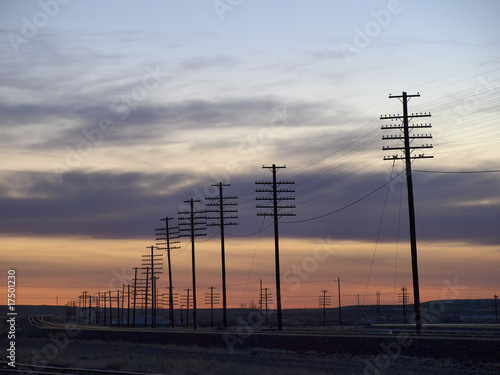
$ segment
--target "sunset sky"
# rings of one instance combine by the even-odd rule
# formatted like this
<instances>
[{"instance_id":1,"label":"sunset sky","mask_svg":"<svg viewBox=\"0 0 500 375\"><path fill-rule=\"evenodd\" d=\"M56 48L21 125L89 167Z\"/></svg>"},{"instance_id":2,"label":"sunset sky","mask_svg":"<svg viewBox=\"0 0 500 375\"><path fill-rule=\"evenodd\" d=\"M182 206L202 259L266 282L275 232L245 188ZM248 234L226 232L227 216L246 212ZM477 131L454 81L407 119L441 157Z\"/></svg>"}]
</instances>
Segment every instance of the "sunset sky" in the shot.
<instances>
[{"instance_id":1,"label":"sunset sky","mask_svg":"<svg viewBox=\"0 0 500 375\"><path fill-rule=\"evenodd\" d=\"M382 147L395 144L384 140L381 115L402 113L402 103L388 94L421 94L409 101L409 112L430 112L433 116L414 123L432 123L432 148L424 152L435 157L413 163L421 295L423 301L442 298L491 298L500 291L500 172L500 109L500 2L493 0L308 1L304 0L184 0L180 1L78 0L0 1L0 239L2 291L6 289L8 269L17 270L17 304L63 304L85 292L116 290L132 281L132 267L141 266L141 257L155 241L155 230L164 216L177 218L185 200L217 195L211 184L225 182L225 194L238 196L238 226L227 227L226 245L229 306L233 307L258 299L260 278L266 287L274 288L274 244L271 218L257 216L255 182L272 179L270 171L261 166L287 165L278 171L278 180L295 181L295 216L280 219L283 307L317 307L317 299L324 288L337 297L337 277L341 278L343 304L374 303L377 290L382 293L381 303L397 303L397 291L404 285L412 290L406 185L403 162L384 161ZM213 226L196 243L198 303L211 285L221 291L219 235ZM191 287L191 245L185 237L172 255L173 284L178 294ZM166 266L158 286L166 292ZM486 173L432 173L490 171Z\"/></svg>"}]
</instances>

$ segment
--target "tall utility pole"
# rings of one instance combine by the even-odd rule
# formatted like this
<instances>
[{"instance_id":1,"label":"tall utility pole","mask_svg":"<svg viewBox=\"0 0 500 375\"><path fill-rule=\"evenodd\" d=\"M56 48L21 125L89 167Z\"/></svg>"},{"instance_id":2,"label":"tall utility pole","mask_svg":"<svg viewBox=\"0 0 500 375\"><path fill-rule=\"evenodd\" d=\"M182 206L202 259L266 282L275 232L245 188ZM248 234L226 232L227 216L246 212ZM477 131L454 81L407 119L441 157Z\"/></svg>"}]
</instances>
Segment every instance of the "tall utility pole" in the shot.
<instances>
[{"instance_id":1,"label":"tall utility pole","mask_svg":"<svg viewBox=\"0 0 500 375\"><path fill-rule=\"evenodd\" d=\"M224 239L225 227L231 225L238 225L234 222L226 221L229 219L236 219L239 217L233 214L237 212L237 209L231 209L226 207L231 206L236 206L238 202L230 201L238 198L235 196L223 196L223 187L230 186L230 184L224 184L220 181L218 184L210 185L213 186L218 187L219 193L218 197L206 197L207 200L216 201L212 202L206 203L206 207L211 207L206 210L207 213L215 213L218 215L214 217L206 217L210 220L217 220L215 223L207 224L207 226L217 226L220 228L221 250L222 272L222 283L223 305L223 322L224 328L227 328L227 314L226 310L227 306L226 283L225 254L225 241Z\"/></svg>"},{"instance_id":2,"label":"tall utility pole","mask_svg":"<svg viewBox=\"0 0 500 375\"><path fill-rule=\"evenodd\" d=\"M186 226L186 228L179 229L179 231L186 231L190 233L179 235L182 237L191 237L192 253L192 280L193 286L192 290L193 312L193 325L195 330L197 326L196 312L197 310L196 303L196 283L195 260L195 238L199 236L206 236L206 233L200 232L206 230L206 222L201 220L206 220L205 211L195 211L194 204L200 202L200 200L189 199L183 202L189 204L190 210L188 211L178 211L179 215L187 215L185 216L179 216L179 226Z\"/></svg>"},{"instance_id":3,"label":"tall utility pole","mask_svg":"<svg viewBox=\"0 0 500 375\"><path fill-rule=\"evenodd\" d=\"M170 226L170 222L174 218L165 217L159 220L161 221L165 221L165 228L156 228L156 240L161 242L156 243L157 245L166 246L160 249L166 250L167 254L168 269L169 285L169 312L171 323L171 327L174 328L174 312L173 289L172 277L171 258L171 250L179 249L180 247L174 244L178 244L181 241L175 240L179 238L179 228Z\"/></svg>"},{"instance_id":4,"label":"tall utility pole","mask_svg":"<svg viewBox=\"0 0 500 375\"><path fill-rule=\"evenodd\" d=\"M283 212L283 210L295 208L295 205L280 205L280 201L285 201L294 200L295 198L291 196L280 196L281 193L294 193L295 189L280 189L280 185L289 185L295 183L292 181L277 181L276 175L278 170L287 167L283 166L278 167L274 164L270 167L263 166L262 168L269 169L272 171L273 181L257 181L256 184L261 185L270 186L270 188L264 189L256 189L256 192L266 193L270 193L272 197L257 197L256 200L261 200L270 201L270 204L257 204L257 208L271 209L271 212L260 212L256 214L259 216L270 216L273 218L274 226L275 248L275 261L277 310L278 328L282 332L281 292L280 283L279 249L279 243L278 222L280 217L285 216L295 216L295 214L287 212Z\"/></svg>"},{"instance_id":5,"label":"tall utility pole","mask_svg":"<svg viewBox=\"0 0 500 375\"><path fill-rule=\"evenodd\" d=\"M404 160L405 164L407 184L410 234L412 269L416 330L419 335L422 331L422 327L420 307L420 302L418 272L417 251L415 217L412 176L411 169L412 160L426 158L434 158L431 156L422 154L412 155L412 152L417 149L425 149L432 148L432 145L414 145L413 141L419 139L430 139L433 137L429 134L413 134L410 132L414 129L431 128L431 124L408 125L412 118L431 117L431 113L426 113L408 114L408 99L414 97L419 97L419 94L413 95L408 95L405 91L400 95L390 95L389 98L399 98L403 104L403 115L395 115L381 116L380 119L385 120L399 120L403 123L393 126L381 126L385 130L401 130L399 135L383 136L382 140L400 140L404 144L393 147L389 146L383 147L383 150L399 150L403 152L403 155L386 156L383 160Z\"/></svg>"}]
</instances>

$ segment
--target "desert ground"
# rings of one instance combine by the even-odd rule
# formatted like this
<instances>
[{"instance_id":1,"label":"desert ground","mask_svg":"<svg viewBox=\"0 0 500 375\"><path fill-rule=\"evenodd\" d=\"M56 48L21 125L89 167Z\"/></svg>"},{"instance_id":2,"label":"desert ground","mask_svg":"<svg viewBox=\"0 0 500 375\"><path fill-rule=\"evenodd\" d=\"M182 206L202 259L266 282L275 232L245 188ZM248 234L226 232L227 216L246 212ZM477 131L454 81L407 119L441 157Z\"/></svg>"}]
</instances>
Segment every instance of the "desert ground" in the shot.
<instances>
[{"instance_id":1,"label":"desert ground","mask_svg":"<svg viewBox=\"0 0 500 375\"><path fill-rule=\"evenodd\" d=\"M16 330L16 363L49 366L100 369L115 372L123 371L174 375L180 374L411 374L500 374L498 351L500 344L500 326L483 322L487 315L468 310L465 303L448 307L462 311L457 315L444 313L446 320L481 320L481 325L463 326L455 322L446 326L425 326L423 337L418 339L412 331L412 326L398 325L400 310L394 310L394 314L372 308L374 316L383 317L381 323L349 324L364 320L377 321L365 307L358 309L357 314L347 308L343 312L345 325L334 324L338 317L331 311L327 327L322 326L321 311L314 309L301 309L283 312L287 319L283 333L279 334L273 325L265 326L250 325L248 309L230 309L230 326L226 332L215 324L215 329L209 328L209 311L201 310L199 316L201 324L196 331L191 328L179 327L173 329L162 325L154 329L146 328L107 327L67 322L63 308L38 306L20 307ZM28 316L43 317L34 326ZM7 328L2 324L2 342ZM436 318L433 324L441 323L441 318ZM393 316L397 322L389 323ZM481 304L475 303L479 310Z\"/></svg>"}]
</instances>

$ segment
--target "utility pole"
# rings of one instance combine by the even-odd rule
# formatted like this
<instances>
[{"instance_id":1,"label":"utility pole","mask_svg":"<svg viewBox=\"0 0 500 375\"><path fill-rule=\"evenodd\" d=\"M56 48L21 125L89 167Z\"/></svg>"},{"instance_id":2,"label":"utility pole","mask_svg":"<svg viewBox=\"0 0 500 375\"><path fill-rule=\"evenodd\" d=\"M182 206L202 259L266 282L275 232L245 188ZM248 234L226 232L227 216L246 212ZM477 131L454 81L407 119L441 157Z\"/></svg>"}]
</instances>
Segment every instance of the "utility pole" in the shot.
<instances>
[{"instance_id":1,"label":"utility pole","mask_svg":"<svg viewBox=\"0 0 500 375\"><path fill-rule=\"evenodd\" d=\"M112 325L112 315L113 317L112 312L112 293L113 292L109 291L109 316L110 328Z\"/></svg>"},{"instance_id":2,"label":"utility pole","mask_svg":"<svg viewBox=\"0 0 500 375\"><path fill-rule=\"evenodd\" d=\"M103 299L104 309L103 325L107 325L107 311L106 296L106 292L103 292Z\"/></svg>"},{"instance_id":3,"label":"utility pole","mask_svg":"<svg viewBox=\"0 0 500 375\"><path fill-rule=\"evenodd\" d=\"M165 222L165 228L156 228L156 240L161 242L156 243L157 245L166 246L160 249L166 250L167 256L168 269L169 285L169 312L171 323L171 327L174 328L174 313L173 290L172 274L171 261L171 251L180 248L179 246L175 245L181 241L175 240L179 238L179 228L170 226L170 222L174 218L166 217L159 220Z\"/></svg>"},{"instance_id":4,"label":"utility pole","mask_svg":"<svg viewBox=\"0 0 500 375\"><path fill-rule=\"evenodd\" d=\"M82 315L83 319L82 318L82 323L85 323L86 308L87 296L88 291L84 291L82 296L83 304L83 311Z\"/></svg>"},{"instance_id":5,"label":"utility pole","mask_svg":"<svg viewBox=\"0 0 500 375\"><path fill-rule=\"evenodd\" d=\"M406 324L406 308L408 301L408 297L407 290L406 286L402 286L401 291L401 292L399 295L399 301L402 302L403 308L403 316L404 324Z\"/></svg>"},{"instance_id":6,"label":"utility pole","mask_svg":"<svg viewBox=\"0 0 500 375\"><path fill-rule=\"evenodd\" d=\"M92 297L89 292L88 298L89 296L89 325L91 324L92 308Z\"/></svg>"},{"instance_id":7,"label":"utility pole","mask_svg":"<svg viewBox=\"0 0 500 375\"><path fill-rule=\"evenodd\" d=\"M144 313L145 320L144 322L144 326L146 329L147 325L147 314L148 298L148 294L149 276L149 267L146 267L146 273L145 286Z\"/></svg>"},{"instance_id":8,"label":"utility pole","mask_svg":"<svg viewBox=\"0 0 500 375\"><path fill-rule=\"evenodd\" d=\"M326 293L329 291L325 290L322 290L323 295L319 297L319 304L321 309L322 307L323 311L323 326L326 326L326 306L331 304L331 296L327 296Z\"/></svg>"},{"instance_id":9,"label":"utility pole","mask_svg":"<svg viewBox=\"0 0 500 375\"><path fill-rule=\"evenodd\" d=\"M182 308L182 299L185 299L186 303L186 328L190 327L189 326L189 313L190 297L190 291L191 289L187 288L189 289L184 289L187 293L187 295L185 297L181 296L181 310ZM182 309L181 311L181 325L182 323Z\"/></svg>"},{"instance_id":10,"label":"utility pole","mask_svg":"<svg viewBox=\"0 0 500 375\"><path fill-rule=\"evenodd\" d=\"M186 231L190 233L186 234L180 234L181 237L191 237L192 253L192 281L193 285L192 289L193 311L193 320L194 330L197 326L196 312L197 310L196 303L196 283L195 260L195 238L199 236L206 236L206 233L202 233L200 232L206 230L206 221L198 221L206 219L205 215L205 211L195 211L194 204L200 202L200 200L189 199L183 202L189 204L190 210L188 211L178 211L179 215L187 215L185 216L179 216L179 226L187 226L178 230L181 231Z\"/></svg>"},{"instance_id":11,"label":"utility pole","mask_svg":"<svg viewBox=\"0 0 500 375\"><path fill-rule=\"evenodd\" d=\"M380 290L377 290L376 293L376 300L377 312L380 312L381 297L381 293Z\"/></svg>"},{"instance_id":12,"label":"utility pole","mask_svg":"<svg viewBox=\"0 0 500 375\"><path fill-rule=\"evenodd\" d=\"M117 290L117 326L121 326L120 309L120 292L121 291Z\"/></svg>"},{"instance_id":13,"label":"utility pole","mask_svg":"<svg viewBox=\"0 0 500 375\"><path fill-rule=\"evenodd\" d=\"M156 275L164 273L161 271L163 268L163 254L156 254L154 250L161 250L160 248L153 246L149 246L146 248L150 249L150 254L142 255L143 266L148 265L151 267L151 314L152 318L151 327L154 328L156 327L156 302L157 298L156 287Z\"/></svg>"},{"instance_id":14,"label":"utility pole","mask_svg":"<svg viewBox=\"0 0 500 375\"><path fill-rule=\"evenodd\" d=\"M207 289L210 289L210 293L205 293L205 303L210 305L211 311L211 328L213 328L213 323L214 319L213 310L214 304L218 304L219 302L219 293L214 293L214 289L216 289L216 288L212 286Z\"/></svg>"},{"instance_id":15,"label":"utility pole","mask_svg":"<svg viewBox=\"0 0 500 375\"><path fill-rule=\"evenodd\" d=\"M282 331L281 291L280 282L279 249L279 243L278 222L280 217L285 216L295 216L295 214L287 212L283 212L283 210L295 208L295 205L280 205L280 201L285 201L294 200L295 198L291 196L280 196L281 193L294 193L295 189L280 189L280 185L289 185L295 183L292 181L277 181L276 175L278 170L287 167L283 166L278 167L273 163L271 167L262 166L263 169L271 169L273 178L272 181L257 181L256 184L259 185L270 186L269 188L263 189L256 189L256 192L263 193L270 193L272 197L257 197L256 200L260 200L271 201L267 204L257 204L257 208L271 209L271 212L258 212L257 216L270 216L273 218L274 226L275 248L275 262L276 284L277 315L278 323L278 330Z\"/></svg>"},{"instance_id":16,"label":"utility pole","mask_svg":"<svg viewBox=\"0 0 500 375\"><path fill-rule=\"evenodd\" d=\"M497 307L497 303L498 295L497 296L495 292L494 296L494 300L495 304L494 302L495 312L495 323L498 323Z\"/></svg>"},{"instance_id":17,"label":"utility pole","mask_svg":"<svg viewBox=\"0 0 500 375\"><path fill-rule=\"evenodd\" d=\"M130 327L130 284L128 284L127 287L128 290L127 295L127 327Z\"/></svg>"},{"instance_id":18,"label":"utility pole","mask_svg":"<svg viewBox=\"0 0 500 375\"><path fill-rule=\"evenodd\" d=\"M265 324L268 325L268 303L271 303L272 301L272 295L269 290L267 287L262 290L264 290L263 294L264 296L265 314Z\"/></svg>"},{"instance_id":19,"label":"utility pole","mask_svg":"<svg viewBox=\"0 0 500 375\"><path fill-rule=\"evenodd\" d=\"M134 267L133 269L135 270L134 282L133 299L133 326L135 329L136 315L136 306L137 288L137 271L138 267Z\"/></svg>"},{"instance_id":20,"label":"utility pole","mask_svg":"<svg viewBox=\"0 0 500 375\"><path fill-rule=\"evenodd\" d=\"M338 297L339 309L338 307L339 315L339 326L343 325L342 324L341 313L341 292L340 277L338 277Z\"/></svg>"},{"instance_id":21,"label":"utility pole","mask_svg":"<svg viewBox=\"0 0 500 375\"><path fill-rule=\"evenodd\" d=\"M206 217L210 220L217 220L215 223L207 224L207 226L217 226L220 228L221 250L222 272L222 283L223 305L223 323L225 330L227 327L227 311L226 277L225 256L225 241L224 237L225 227L231 225L237 225L237 222L225 221L229 219L236 219L239 217L233 214L238 211L235 209L226 208L229 206L236 206L238 202L228 202L228 200L234 200L238 198L235 196L223 196L223 187L230 186L230 184L224 184L220 182L217 184L210 185L218 188L220 194L216 197L206 197L206 199L214 202L205 203L207 207L211 207L206 210L207 213L215 213L218 215L214 217Z\"/></svg>"},{"instance_id":22,"label":"utility pole","mask_svg":"<svg viewBox=\"0 0 500 375\"><path fill-rule=\"evenodd\" d=\"M400 130L400 134L382 137L383 140L402 140L404 144L394 147L389 146L383 147L383 150L397 150L402 151L404 155L385 156L383 160L404 160L406 173L408 197L411 252L413 284L416 330L417 334L422 333L422 325L421 318L418 273L417 250L415 216L411 167L412 160L426 158L433 158L433 156L425 155L423 153L412 156L412 152L417 149L426 149L434 147L428 144L424 145L413 145L413 141L417 139L431 139L433 135L427 134L411 134L411 130L416 129L431 128L431 124L408 125L412 118L431 117L431 113L424 113L408 114L408 99L414 97L419 97L419 94L413 95L408 95L405 91L400 95L390 95L389 98L399 98L403 104L403 115L395 115L381 116L380 119L385 120L401 120L403 123L393 126L381 126L385 130Z\"/></svg>"}]
</instances>

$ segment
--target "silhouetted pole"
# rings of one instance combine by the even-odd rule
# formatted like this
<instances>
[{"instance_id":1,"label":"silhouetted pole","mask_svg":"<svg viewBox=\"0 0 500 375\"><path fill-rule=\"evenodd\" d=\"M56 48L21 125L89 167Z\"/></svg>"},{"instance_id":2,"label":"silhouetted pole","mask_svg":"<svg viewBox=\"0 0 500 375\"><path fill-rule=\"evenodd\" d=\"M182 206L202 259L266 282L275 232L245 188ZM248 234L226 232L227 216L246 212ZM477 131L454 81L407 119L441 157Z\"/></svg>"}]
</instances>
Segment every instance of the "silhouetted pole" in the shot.
<instances>
[{"instance_id":1,"label":"silhouetted pole","mask_svg":"<svg viewBox=\"0 0 500 375\"><path fill-rule=\"evenodd\" d=\"M324 308L323 309L323 326L326 326L326 306L330 304L330 296L327 297L326 294L329 291L325 290L322 290L323 295L321 296L320 297L320 307Z\"/></svg>"},{"instance_id":2,"label":"silhouetted pole","mask_svg":"<svg viewBox=\"0 0 500 375\"><path fill-rule=\"evenodd\" d=\"M408 299L407 290L408 289L404 286L402 286L400 296L401 297L400 299L402 303L403 307L403 319L405 325L406 323L406 307Z\"/></svg>"},{"instance_id":3,"label":"silhouetted pole","mask_svg":"<svg viewBox=\"0 0 500 375\"><path fill-rule=\"evenodd\" d=\"M263 185L270 185L272 189L256 189L256 192L262 192L271 193L271 198L263 197L257 197L256 200L267 200L271 201L271 205L266 205L258 204L256 208L266 208L271 209L271 213L257 213L258 216L270 216L273 218L274 226L275 248L275 263L276 285L277 314L278 324L278 330L282 331L281 291L280 282L280 270L279 247L278 221L281 216L295 216L295 214L281 211L285 209L295 208L295 205L279 205L279 202L286 200L293 200L296 198L289 196L279 196L280 193L294 193L295 189L278 189L278 186L286 184L294 184L294 181L277 181L276 174L278 169L286 168L286 166L278 167L274 164L270 167L262 166L262 168L271 169L273 178L272 182L261 181L257 181L256 184Z\"/></svg>"},{"instance_id":4,"label":"silhouetted pole","mask_svg":"<svg viewBox=\"0 0 500 375\"><path fill-rule=\"evenodd\" d=\"M149 276L149 267L146 267L146 275L145 294L145 303L144 307L145 311L144 315L145 315L144 327L147 327L147 322L148 298L148 294Z\"/></svg>"},{"instance_id":5,"label":"silhouetted pole","mask_svg":"<svg viewBox=\"0 0 500 375\"><path fill-rule=\"evenodd\" d=\"M89 325L91 324L91 320L92 304L92 297L89 293Z\"/></svg>"},{"instance_id":6,"label":"silhouetted pole","mask_svg":"<svg viewBox=\"0 0 500 375\"><path fill-rule=\"evenodd\" d=\"M175 249L179 249L180 247L174 244L178 244L179 232L178 227L171 227L169 223L174 218L166 217L159 220L161 221L165 221L165 228L156 228L156 240L161 242L157 242L157 245L166 245L165 249L167 253L168 270L169 278L169 311L171 323L171 327L174 328L175 323L174 312L173 289L172 275L171 260L171 251Z\"/></svg>"},{"instance_id":7,"label":"silhouetted pole","mask_svg":"<svg viewBox=\"0 0 500 375\"><path fill-rule=\"evenodd\" d=\"M339 326L342 325L341 310L341 290L340 281L340 277L338 277L338 295L339 309L338 307L339 315Z\"/></svg>"},{"instance_id":8,"label":"silhouetted pole","mask_svg":"<svg viewBox=\"0 0 500 375\"><path fill-rule=\"evenodd\" d=\"M109 309L110 320L109 318L110 324L110 328L112 325L112 315L113 317L112 312L112 293L113 292L109 291L109 305L110 311Z\"/></svg>"},{"instance_id":9,"label":"silhouetted pole","mask_svg":"<svg viewBox=\"0 0 500 375\"><path fill-rule=\"evenodd\" d=\"M390 157L384 157L384 160L404 160L405 164L407 184L410 234L412 269L416 330L419 335L422 331L422 327L420 307L420 302L418 272L417 251L416 234L415 215L413 189L411 167L412 160L423 158L431 158L434 156L427 156L422 153L416 156L411 155L412 151L416 149L423 149L432 148L432 145L413 146L412 141L416 139L429 139L433 137L427 134L423 135L410 135L410 129L421 128L430 128L431 124L409 126L409 117L413 118L422 117L431 117L430 113L421 114L408 114L408 99L412 97L418 97L421 95L408 95L405 91L400 95L394 96L390 94L389 98L400 98L403 104L403 116L395 115L381 116L380 119L402 120L403 125L383 127L381 129L399 129L403 131L403 135L383 137L384 140L402 140L404 143L404 147L383 147L383 150L399 150L404 152L404 157L398 155L394 155Z\"/></svg>"},{"instance_id":10,"label":"silhouetted pole","mask_svg":"<svg viewBox=\"0 0 500 375\"><path fill-rule=\"evenodd\" d=\"M87 297L87 291L84 291L82 296L83 304L83 310L82 315L83 319L82 319L84 324L85 322L86 309Z\"/></svg>"},{"instance_id":11,"label":"silhouetted pole","mask_svg":"<svg viewBox=\"0 0 500 375\"><path fill-rule=\"evenodd\" d=\"M216 200L216 203L206 203L206 206L211 207L217 207L214 209L207 209L206 212L218 213L218 217L207 217L207 219L214 219L219 222L208 224L208 226L217 226L220 228L221 250L222 274L222 283L223 305L223 322L224 328L227 328L227 314L226 310L227 306L226 283L225 251L225 241L224 237L225 231L225 227L229 225L236 225L238 223L226 221L228 219L235 219L239 217L235 215L228 216L224 214L231 213L236 213L237 209L228 209L227 206L236 206L237 202L225 202L228 200L233 200L238 198L235 196L223 196L223 187L230 186L230 184L224 184L221 182L210 186L218 187L219 193L219 197L207 197L206 200Z\"/></svg>"},{"instance_id":12,"label":"silhouetted pole","mask_svg":"<svg viewBox=\"0 0 500 375\"><path fill-rule=\"evenodd\" d=\"M498 295L495 294L494 296L495 308L495 323L498 323L497 308L497 303Z\"/></svg>"},{"instance_id":13,"label":"silhouetted pole","mask_svg":"<svg viewBox=\"0 0 500 375\"><path fill-rule=\"evenodd\" d=\"M127 295L127 327L130 327L130 284L128 284L127 287L128 290Z\"/></svg>"},{"instance_id":14,"label":"silhouetted pole","mask_svg":"<svg viewBox=\"0 0 500 375\"><path fill-rule=\"evenodd\" d=\"M181 231L189 231L189 234L181 235L181 237L191 237L192 253L192 273L193 291L192 295L193 305L193 325L195 330L197 326L196 312L197 310L196 301L196 282L195 259L195 238L198 236L206 236L206 233L201 233L198 231L206 230L206 221L196 221L205 219L205 211L194 211L194 203L199 203L199 200L190 199L183 202L185 203L189 203L190 211L180 211L179 214L188 215L179 217L179 221L184 221L179 223L179 226L184 225L188 226L188 228L178 229Z\"/></svg>"},{"instance_id":15,"label":"silhouetted pole","mask_svg":"<svg viewBox=\"0 0 500 375\"><path fill-rule=\"evenodd\" d=\"M135 329L136 317L136 306L137 288L137 271L138 267L134 267L133 269L135 270L134 284L133 301L133 326Z\"/></svg>"},{"instance_id":16,"label":"silhouetted pole","mask_svg":"<svg viewBox=\"0 0 500 375\"><path fill-rule=\"evenodd\" d=\"M190 327L189 326L189 308L190 294L190 290L189 288L184 290L187 291L187 295L186 312L186 328Z\"/></svg>"},{"instance_id":17,"label":"silhouetted pole","mask_svg":"<svg viewBox=\"0 0 500 375\"><path fill-rule=\"evenodd\" d=\"M103 292L103 298L104 310L103 308L104 315L103 319L104 317L103 325L107 325L107 311L106 296L106 292Z\"/></svg>"}]
</instances>

